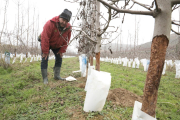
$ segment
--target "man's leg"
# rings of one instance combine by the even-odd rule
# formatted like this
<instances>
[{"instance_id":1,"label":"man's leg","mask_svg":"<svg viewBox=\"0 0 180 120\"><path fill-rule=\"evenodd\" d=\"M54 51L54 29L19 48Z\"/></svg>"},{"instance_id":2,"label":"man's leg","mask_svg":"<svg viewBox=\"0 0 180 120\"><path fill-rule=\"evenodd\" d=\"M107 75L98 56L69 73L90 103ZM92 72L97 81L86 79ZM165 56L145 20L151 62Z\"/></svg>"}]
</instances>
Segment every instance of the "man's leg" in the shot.
<instances>
[{"instance_id":1,"label":"man's leg","mask_svg":"<svg viewBox=\"0 0 180 120\"><path fill-rule=\"evenodd\" d=\"M47 70L48 64L48 59L49 55L46 59L45 61L45 57L42 57L41 66L41 71L43 79L44 84L48 84ZM41 51L42 54L40 55L43 55L43 53Z\"/></svg>"},{"instance_id":2,"label":"man's leg","mask_svg":"<svg viewBox=\"0 0 180 120\"><path fill-rule=\"evenodd\" d=\"M54 79L59 80L65 80L65 79L60 77L60 73L62 61L62 59L60 55L61 54L57 54L59 51L59 49L52 49L53 52L55 56L55 60L54 73Z\"/></svg>"}]
</instances>

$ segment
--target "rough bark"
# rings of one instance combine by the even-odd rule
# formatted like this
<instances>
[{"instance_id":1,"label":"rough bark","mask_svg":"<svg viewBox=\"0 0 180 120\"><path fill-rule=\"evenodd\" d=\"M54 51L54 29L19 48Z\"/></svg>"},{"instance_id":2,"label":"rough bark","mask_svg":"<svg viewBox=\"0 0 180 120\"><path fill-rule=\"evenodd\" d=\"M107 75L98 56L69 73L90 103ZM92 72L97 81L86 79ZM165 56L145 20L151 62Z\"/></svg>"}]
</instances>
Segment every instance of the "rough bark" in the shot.
<instances>
[{"instance_id":1,"label":"rough bark","mask_svg":"<svg viewBox=\"0 0 180 120\"><path fill-rule=\"evenodd\" d=\"M100 71L100 52L96 53L96 70L99 71Z\"/></svg>"},{"instance_id":2,"label":"rough bark","mask_svg":"<svg viewBox=\"0 0 180 120\"><path fill-rule=\"evenodd\" d=\"M151 47L151 54L149 67L146 79L146 81L144 89L144 93L142 105L142 109L141 110L146 113L150 115L151 116L155 117L155 112L157 100L158 92L158 88L159 86L162 73L165 59L166 54L166 50L168 46L169 41L167 37L165 35L161 35L159 36L155 36L153 39Z\"/></svg>"},{"instance_id":3,"label":"rough bark","mask_svg":"<svg viewBox=\"0 0 180 120\"><path fill-rule=\"evenodd\" d=\"M16 49L14 50L15 56L16 58Z\"/></svg>"},{"instance_id":4,"label":"rough bark","mask_svg":"<svg viewBox=\"0 0 180 120\"><path fill-rule=\"evenodd\" d=\"M101 36L97 36L97 42L95 51L96 55L96 70L99 71L100 71L100 54L101 40L102 39ZM96 29L100 29L100 19L99 15L100 11L100 4L101 3L97 2L97 10L98 12L96 16Z\"/></svg>"},{"instance_id":5,"label":"rough bark","mask_svg":"<svg viewBox=\"0 0 180 120\"><path fill-rule=\"evenodd\" d=\"M93 66L93 58L94 57L90 56L90 66Z\"/></svg>"}]
</instances>

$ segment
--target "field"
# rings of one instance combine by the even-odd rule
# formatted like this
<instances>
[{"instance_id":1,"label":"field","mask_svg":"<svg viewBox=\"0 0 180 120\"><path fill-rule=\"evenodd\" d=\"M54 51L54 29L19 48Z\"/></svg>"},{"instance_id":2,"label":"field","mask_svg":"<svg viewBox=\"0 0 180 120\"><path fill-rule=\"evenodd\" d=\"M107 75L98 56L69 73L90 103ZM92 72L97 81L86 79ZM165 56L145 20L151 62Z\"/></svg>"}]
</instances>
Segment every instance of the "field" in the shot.
<instances>
[{"instance_id":1,"label":"field","mask_svg":"<svg viewBox=\"0 0 180 120\"><path fill-rule=\"evenodd\" d=\"M79 70L79 61L77 57L72 58L67 58L63 59L63 61L61 73L61 77L65 77L72 76L78 79L75 81L70 82L64 81L57 81L53 79L53 72L54 60L49 61L48 69L48 73L49 85L44 85L42 81L40 66L40 62L24 63L16 63L10 66L6 69L0 66L0 120L68 120L130 120L132 117L134 100L142 101L143 91L147 72L144 72L142 66L140 66L140 69L136 69L125 67L111 63L101 62L101 71L105 71L111 73L112 78L110 90L104 107L101 112L93 112L87 113L83 111L84 102L86 93L84 89L86 81L86 78L81 77L80 73L72 73L72 71ZM158 92L158 98L156 112L156 116L157 120L180 120L180 79L175 79L175 71L166 71L165 75L161 77L160 86Z\"/></svg>"}]
</instances>

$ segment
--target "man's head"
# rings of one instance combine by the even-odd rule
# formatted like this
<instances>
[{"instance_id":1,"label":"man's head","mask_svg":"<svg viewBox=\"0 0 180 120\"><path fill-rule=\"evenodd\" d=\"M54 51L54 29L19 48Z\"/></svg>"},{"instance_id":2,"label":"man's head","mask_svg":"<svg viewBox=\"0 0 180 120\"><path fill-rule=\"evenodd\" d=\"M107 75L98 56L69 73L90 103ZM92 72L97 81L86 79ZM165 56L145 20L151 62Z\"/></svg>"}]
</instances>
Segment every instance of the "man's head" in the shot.
<instances>
[{"instance_id":1,"label":"man's head","mask_svg":"<svg viewBox=\"0 0 180 120\"><path fill-rule=\"evenodd\" d=\"M65 27L68 22L70 21L72 14L72 12L67 9L63 9L65 10L59 15L59 19L60 25L61 27Z\"/></svg>"}]
</instances>

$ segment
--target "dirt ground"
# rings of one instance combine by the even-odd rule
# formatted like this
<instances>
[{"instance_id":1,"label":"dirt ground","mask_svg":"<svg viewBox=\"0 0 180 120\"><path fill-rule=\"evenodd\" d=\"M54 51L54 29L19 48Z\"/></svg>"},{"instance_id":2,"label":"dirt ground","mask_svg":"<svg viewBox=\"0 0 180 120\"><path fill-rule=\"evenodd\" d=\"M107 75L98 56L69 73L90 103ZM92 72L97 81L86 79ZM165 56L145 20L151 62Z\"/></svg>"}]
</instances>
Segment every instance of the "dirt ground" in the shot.
<instances>
[{"instance_id":1,"label":"dirt ground","mask_svg":"<svg viewBox=\"0 0 180 120\"><path fill-rule=\"evenodd\" d=\"M121 88L117 88L117 89L110 90L108 95L107 97L107 101L112 101L113 104L122 106L127 107L132 107L134 106L134 102L137 101L142 102L142 97L135 94L125 89Z\"/></svg>"},{"instance_id":2,"label":"dirt ground","mask_svg":"<svg viewBox=\"0 0 180 120\"><path fill-rule=\"evenodd\" d=\"M114 105L117 106L115 105L126 107L132 107L134 106L134 102L137 101L142 102L142 96L139 96L125 89L121 88L116 88L118 89L109 90L109 91L106 101L111 101L113 103L113 107ZM68 114L71 116L70 120L85 120L88 115L89 114L83 111L83 106L75 106L71 108L68 108L66 109ZM86 78L82 77L76 78L77 80L77 81L72 83L74 86L84 89L86 84ZM90 119L90 120L94 119L92 120L103 120L103 116L101 115L96 115L95 117ZM83 92L79 92L78 94L85 100L86 93L84 90Z\"/></svg>"},{"instance_id":3,"label":"dirt ground","mask_svg":"<svg viewBox=\"0 0 180 120\"><path fill-rule=\"evenodd\" d=\"M125 107L132 107L134 106L134 102L137 101L142 102L142 96L139 96L125 89L121 88L119 88L110 90L109 91L107 98L107 101L113 101L111 102L115 105L119 105ZM76 79L80 82L76 85L76 86L80 88L85 88L86 82L86 78L81 77ZM81 95L85 95L85 93L80 93Z\"/></svg>"}]
</instances>

